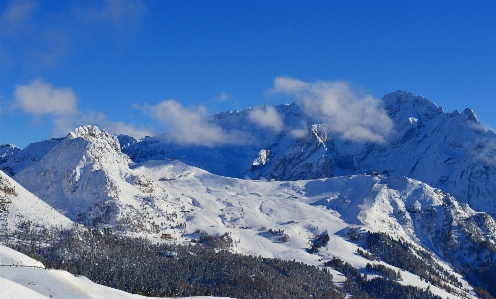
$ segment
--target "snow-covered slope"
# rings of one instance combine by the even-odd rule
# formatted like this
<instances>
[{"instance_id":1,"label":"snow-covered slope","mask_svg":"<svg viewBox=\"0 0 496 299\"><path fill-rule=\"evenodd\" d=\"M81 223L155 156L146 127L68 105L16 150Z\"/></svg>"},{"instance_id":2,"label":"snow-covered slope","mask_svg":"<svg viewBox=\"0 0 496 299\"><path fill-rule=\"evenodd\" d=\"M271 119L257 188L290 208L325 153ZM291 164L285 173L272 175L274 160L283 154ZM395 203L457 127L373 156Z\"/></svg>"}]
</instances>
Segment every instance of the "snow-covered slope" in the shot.
<instances>
[{"instance_id":1,"label":"snow-covered slope","mask_svg":"<svg viewBox=\"0 0 496 299\"><path fill-rule=\"evenodd\" d=\"M422 97L398 90L383 97L384 108L393 123L393 129L383 142L359 142L343 138L342 134L333 131L315 117L305 114L296 103L274 107L284 122L284 129L280 132L254 125L250 117L251 109L214 115L209 121L227 131L239 131L248 136L245 143L220 145L212 147L178 144L170 141L167 134L136 140L123 135L119 137L123 145L123 150L135 163L152 159L175 158L219 175L242 178L255 178L262 176L268 179L285 180L295 180L319 178L343 175L378 172L393 176L408 176L453 194L460 202L468 203L475 210L484 211L496 216L496 170L494 158L496 154L496 136L493 131L485 129L478 121L474 112L468 108L461 112L444 113L442 108Z\"/></svg>"},{"instance_id":2,"label":"snow-covered slope","mask_svg":"<svg viewBox=\"0 0 496 299\"><path fill-rule=\"evenodd\" d=\"M144 298L143 296L131 294L115 289L103 286L92 282L86 278L81 276L77 277L65 271L57 270L47 270L41 263L7 247L0 245L0 298L7 299L21 299L28 298L33 299L44 298L78 298L85 299L92 298L96 299L127 298ZM197 298L208 298L206 297L194 297Z\"/></svg>"},{"instance_id":3,"label":"snow-covered slope","mask_svg":"<svg viewBox=\"0 0 496 299\"><path fill-rule=\"evenodd\" d=\"M12 232L20 229L21 225L23 228L28 223L34 227L55 227L70 228L74 223L24 188L18 183L1 171L0 172L0 228L2 232Z\"/></svg>"},{"instance_id":4,"label":"snow-covered slope","mask_svg":"<svg viewBox=\"0 0 496 299\"><path fill-rule=\"evenodd\" d=\"M404 240L420 249L433 253L439 267L454 271L445 261L461 264L470 261L466 256L467 247L485 241L495 244L496 236L496 227L493 219L488 214L475 212L467 204L460 204L451 196L420 182L404 177L393 179L378 176L358 175L306 181L281 182L277 181L254 181L220 177L176 161L150 161L135 166L134 171L150 177L181 202L186 226L184 231L186 240L198 238L201 230L213 235L228 233L237 243L234 250L241 253L298 260L309 264L322 265L322 259L328 260L335 256L362 269L369 261L356 254L357 245L350 240L346 233L351 229L362 231L384 232L399 240ZM326 231L330 238L327 248L314 255L309 252L310 240ZM402 283L426 287L428 283L422 283L418 276L404 273L409 279ZM289 241L283 243L281 235L288 235ZM453 244L466 244L457 247ZM446 294L438 290L445 298Z\"/></svg>"}]
</instances>

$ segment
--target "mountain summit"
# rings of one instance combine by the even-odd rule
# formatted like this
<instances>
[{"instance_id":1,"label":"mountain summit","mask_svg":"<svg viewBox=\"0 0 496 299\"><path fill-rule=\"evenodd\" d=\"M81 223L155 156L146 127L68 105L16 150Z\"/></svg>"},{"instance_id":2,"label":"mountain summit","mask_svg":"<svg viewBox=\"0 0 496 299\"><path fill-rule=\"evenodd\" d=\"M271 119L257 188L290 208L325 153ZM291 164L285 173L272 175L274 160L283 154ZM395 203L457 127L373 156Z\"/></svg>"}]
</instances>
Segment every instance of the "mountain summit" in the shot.
<instances>
[{"instance_id":1,"label":"mountain summit","mask_svg":"<svg viewBox=\"0 0 496 299\"><path fill-rule=\"evenodd\" d=\"M176 227L178 221L182 220L183 215L176 215L180 208L178 202L169 197L168 193L148 176L130 168L131 161L128 156L122 153L117 137L95 126L80 126L63 138L49 140L32 144L12 157L4 166L9 166L14 180L73 221L84 224L92 228L117 230L124 233L139 232L157 232L159 221L162 227ZM167 233L175 235L177 231L173 228ZM27 159L31 155L36 158Z\"/></svg>"}]
</instances>

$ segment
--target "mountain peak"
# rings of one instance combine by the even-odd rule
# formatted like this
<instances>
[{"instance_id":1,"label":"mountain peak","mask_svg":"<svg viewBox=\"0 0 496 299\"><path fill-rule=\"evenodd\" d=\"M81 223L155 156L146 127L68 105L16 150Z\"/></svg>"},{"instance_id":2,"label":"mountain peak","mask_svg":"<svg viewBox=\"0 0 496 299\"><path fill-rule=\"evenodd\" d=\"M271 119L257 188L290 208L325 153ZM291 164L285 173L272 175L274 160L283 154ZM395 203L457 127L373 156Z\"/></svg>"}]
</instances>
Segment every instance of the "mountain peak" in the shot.
<instances>
[{"instance_id":1,"label":"mountain peak","mask_svg":"<svg viewBox=\"0 0 496 299\"><path fill-rule=\"evenodd\" d=\"M0 145L0 163L7 161L11 156L13 156L18 153L21 149L14 145L10 144L2 144L4 145Z\"/></svg>"},{"instance_id":2,"label":"mountain peak","mask_svg":"<svg viewBox=\"0 0 496 299\"><path fill-rule=\"evenodd\" d=\"M72 139L78 138L82 138L88 140L92 138L97 138L103 136L112 136L104 130L100 130L97 126L85 125L81 125L75 129L66 136Z\"/></svg>"},{"instance_id":3,"label":"mountain peak","mask_svg":"<svg viewBox=\"0 0 496 299\"><path fill-rule=\"evenodd\" d=\"M0 148L3 149L19 149L18 147L12 144L2 144L4 145L0 145Z\"/></svg>"},{"instance_id":4,"label":"mountain peak","mask_svg":"<svg viewBox=\"0 0 496 299\"><path fill-rule=\"evenodd\" d=\"M406 117L407 118L413 115L416 116L423 116L428 119L432 119L439 115L443 113L443 108L438 106L433 102L427 99L422 96L417 96L412 93L407 92L400 90L387 94L383 98L385 104L385 108L393 118L397 117L402 118Z\"/></svg>"},{"instance_id":5,"label":"mountain peak","mask_svg":"<svg viewBox=\"0 0 496 299\"><path fill-rule=\"evenodd\" d=\"M116 136L107 132L104 129L100 130L97 126L85 125L81 125L75 129L68 134L66 138L72 139L81 138L91 142L99 140L104 140L108 141L115 150L119 152L121 151L119 142Z\"/></svg>"},{"instance_id":6,"label":"mountain peak","mask_svg":"<svg viewBox=\"0 0 496 299\"><path fill-rule=\"evenodd\" d=\"M477 122L478 122L478 118L476 114L472 109L468 108L467 108L461 113L468 121Z\"/></svg>"}]
</instances>

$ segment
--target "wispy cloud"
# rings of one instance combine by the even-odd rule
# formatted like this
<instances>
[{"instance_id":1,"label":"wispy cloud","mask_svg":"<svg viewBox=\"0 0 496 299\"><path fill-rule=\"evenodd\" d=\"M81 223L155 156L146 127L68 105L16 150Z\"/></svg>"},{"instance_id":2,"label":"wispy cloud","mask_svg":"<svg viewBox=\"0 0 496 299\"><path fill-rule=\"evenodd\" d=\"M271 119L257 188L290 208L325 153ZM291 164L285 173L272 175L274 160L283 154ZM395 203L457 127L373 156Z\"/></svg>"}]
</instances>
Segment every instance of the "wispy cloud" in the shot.
<instances>
[{"instance_id":1,"label":"wispy cloud","mask_svg":"<svg viewBox=\"0 0 496 299\"><path fill-rule=\"evenodd\" d=\"M143 1L139 0L105 0L103 1L92 1L90 7L79 7L75 10L81 22L93 25L99 25L104 24L123 29L132 29L138 27L147 10Z\"/></svg>"},{"instance_id":2,"label":"wispy cloud","mask_svg":"<svg viewBox=\"0 0 496 299\"><path fill-rule=\"evenodd\" d=\"M231 95L226 92L222 92L217 98L218 101L220 102L224 102L231 98Z\"/></svg>"},{"instance_id":3,"label":"wispy cloud","mask_svg":"<svg viewBox=\"0 0 496 299\"><path fill-rule=\"evenodd\" d=\"M8 6L0 16L0 29L3 34L13 35L17 35L22 33L29 29L31 29L32 25L30 22L31 17L35 12L37 10L37 6L35 2L26 0L27 1L15 1L9 6Z\"/></svg>"},{"instance_id":4,"label":"wispy cloud","mask_svg":"<svg viewBox=\"0 0 496 299\"><path fill-rule=\"evenodd\" d=\"M151 127L140 125L136 125L131 123L127 123L120 121L110 121L104 113L91 111L82 115L79 119L80 124L93 124L98 126L104 129L108 132L115 134L123 134L131 136L137 138L141 138L147 136L151 136L156 135L156 131Z\"/></svg>"},{"instance_id":5,"label":"wispy cloud","mask_svg":"<svg viewBox=\"0 0 496 299\"><path fill-rule=\"evenodd\" d=\"M374 98L370 95L361 96L350 87L350 85L344 82L326 82L320 81L313 83L307 83L293 78L279 77L274 80L274 87L272 92L279 93L283 93L294 97L296 104L300 106L303 112L317 121L327 124L329 129L347 139L357 141L361 141L384 142L386 137L393 128L393 123L382 106L382 102Z\"/></svg>"},{"instance_id":6,"label":"wispy cloud","mask_svg":"<svg viewBox=\"0 0 496 299\"><path fill-rule=\"evenodd\" d=\"M17 85L14 92L13 109L21 110L38 118L45 117L49 117L53 124L51 136L56 137L64 136L80 124L89 124L96 125L111 133L118 134L126 134L137 138L141 138L147 135L154 135L155 131L151 128L122 122L115 122L108 120L104 113L89 111L91 112L83 113L77 108L77 97L73 90L69 87L56 88L40 79L36 79L25 85Z\"/></svg>"},{"instance_id":7,"label":"wispy cloud","mask_svg":"<svg viewBox=\"0 0 496 299\"><path fill-rule=\"evenodd\" d=\"M85 44L99 41L95 36L100 37L118 36L127 39L131 36L133 32L138 32L147 10L143 1L137 0L109 0L70 2L61 1L56 3L57 9L48 9L51 3L42 1L26 0L24 1L11 1L0 15L0 32L2 36L2 43L0 43L0 62L3 66L16 67L22 66L31 69L38 69L52 66L84 46Z\"/></svg>"},{"instance_id":8,"label":"wispy cloud","mask_svg":"<svg viewBox=\"0 0 496 299\"><path fill-rule=\"evenodd\" d=\"M236 131L228 131L217 125L209 121L206 109L203 105L198 107L190 108L185 107L179 102L175 100L166 100L154 105L145 105L139 108L167 126L167 132L166 137L169 141L181 144L189 144L202 145L211 147L216 145L227 144L235 144L246 143L247 139L242 132Z\"/></svg>"},{"instance_id":9,"label":"wispy cloud","mask_svg":"<svg viewBox=\"0 0 496 299\"><path fill-rule=\"evenodd\" d=\"M248 116L250 120L259 126L271 129L277 132L282 131L283 127L283 120L274 107L270 106L263 107L265 108L258 107L250 110Z\"/></svg>"},{"instance_id":10,"label":"wispy cloud","mask_svg":"<svg viewBox=\"0 0 496 299\"><path fill-rule=\"evenodd\" d=\"M9 3L0 17L0 30L3 40L0 44L0 63L12 67L17 67L21 65L32 69L52 65L53 62L65 56L70 50L70 45L74 43L74 39L75 34L70 34L71 23L67 21L66 14L56 15L46 18L40 6L44 6L43 2L27 0L25 1L13 1ZM39 20L46 20L43 22Z\"/></svg>"},{"instance_id":11,"label":"wispy cloud","mask_svg":"<svg viewBox=\"0 0 496 299\"><path fill-rule=\"evenodd\" d=\"M309 134L309 130L307 125L306 122L302 121L301 122L300 127L295 129L292 129L290 132L293 137L297 139L303 138Z\"/></svg>"}]
</instances>

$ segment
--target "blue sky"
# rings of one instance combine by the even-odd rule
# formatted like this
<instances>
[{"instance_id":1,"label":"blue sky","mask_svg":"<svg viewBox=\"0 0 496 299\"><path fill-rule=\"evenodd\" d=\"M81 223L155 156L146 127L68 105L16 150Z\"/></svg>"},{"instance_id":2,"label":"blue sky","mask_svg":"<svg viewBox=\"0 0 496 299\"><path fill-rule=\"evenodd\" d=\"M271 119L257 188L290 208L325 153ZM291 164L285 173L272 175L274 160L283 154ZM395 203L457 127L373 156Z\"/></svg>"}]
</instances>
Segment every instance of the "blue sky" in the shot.
<instances>
[{"instance_id":1,"label":"blue sky","mask_svg":"<svg viewBox=\"0 0 496 299\"><path fill-rule=\"evenodd\" d=\"M288 77L310 83L320 81L345 82L358 94L369 94L379 99L385 94L400 89L424 96L449 112L469 107L475 110L481 122L496 129L496 54L496 1L143 1L133 0L111 1L0 1L0 144L12 143L22 148L32 142L65 135L78 124L95 124L113 133L127 133L137 137L164 132L172 125L153 112L161 103L174 99L176 104L161 107L174 107L190 115L205 115L228 110L238 110L259 105L274 105L293 101L290 95L273 95L275 78Z\"/></svg>"}]
</instances>

